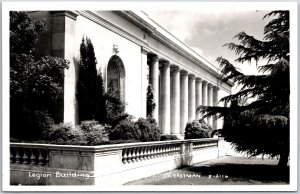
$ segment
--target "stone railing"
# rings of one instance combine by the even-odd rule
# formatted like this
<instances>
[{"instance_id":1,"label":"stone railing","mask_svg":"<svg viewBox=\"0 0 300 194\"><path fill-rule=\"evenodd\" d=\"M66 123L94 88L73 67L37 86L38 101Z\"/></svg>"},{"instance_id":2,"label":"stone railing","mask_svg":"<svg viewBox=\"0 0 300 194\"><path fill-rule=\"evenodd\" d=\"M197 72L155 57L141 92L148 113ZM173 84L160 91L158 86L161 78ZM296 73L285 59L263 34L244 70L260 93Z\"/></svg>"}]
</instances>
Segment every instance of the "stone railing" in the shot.
<instances>
[{"instance_id":1,"label":"stone railing","mask_svg":"<svg viewBox=\"0 0 300 194\"><path fill-rule=\"evenodd\" d=\"M20 143L10 143L10 158L11 184L28 184L65 185L120 185L127 182L138 179L143 178L188 165L192 165L199 162L217 158L221 155L218 146L222 140L214 138L209 138L205 139L181 140L168 141L148 142L121 144L109 145L91 146L58 145L44 144ZM67 174L71 176L64 176L57 177L57 175ZM39 173L41 176L32 176ZM42 173L46 173L45 177Z\"/></svg>"},{"instance_id":2,"label":"stone railing","mask_svg":"<svg viewBox=\"0 0 300 194\"><path fill-rule=\"evenodd\" d=\"M33 145L31 144L12 144L10 150L10 163L21 164L25 165L29 165L48 166L49 164L49 153L48 149L43 149L42 147Z\"/></svg>"}]
</instances>

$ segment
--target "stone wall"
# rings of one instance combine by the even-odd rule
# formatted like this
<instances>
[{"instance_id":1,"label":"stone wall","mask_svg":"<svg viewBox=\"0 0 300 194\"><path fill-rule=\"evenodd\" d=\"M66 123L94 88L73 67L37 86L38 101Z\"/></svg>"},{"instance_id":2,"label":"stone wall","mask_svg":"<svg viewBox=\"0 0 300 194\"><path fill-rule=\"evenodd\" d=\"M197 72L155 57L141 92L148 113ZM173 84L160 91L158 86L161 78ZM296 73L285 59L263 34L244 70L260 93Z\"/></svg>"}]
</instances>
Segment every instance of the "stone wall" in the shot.
<instances>
[{"instance_id":1,"label":"stone wall","mask_svg":"<svg viewBox=\"0 0 300 194\"><path fill-rule=\"evenodd\" d=\"M180 140L157 142L134 143L96 146L81 146L59 145L41 144L19 143L10 143L11 160L10 169L10 181L12 185L96 185L100 186L115 185L121 185L127 182L147 177L184 166L189 166L196 163L224 156L224 152L221 153L222 147L222 139L210 138L205 139L185 140Z\"/></svg>"}]
</instances>

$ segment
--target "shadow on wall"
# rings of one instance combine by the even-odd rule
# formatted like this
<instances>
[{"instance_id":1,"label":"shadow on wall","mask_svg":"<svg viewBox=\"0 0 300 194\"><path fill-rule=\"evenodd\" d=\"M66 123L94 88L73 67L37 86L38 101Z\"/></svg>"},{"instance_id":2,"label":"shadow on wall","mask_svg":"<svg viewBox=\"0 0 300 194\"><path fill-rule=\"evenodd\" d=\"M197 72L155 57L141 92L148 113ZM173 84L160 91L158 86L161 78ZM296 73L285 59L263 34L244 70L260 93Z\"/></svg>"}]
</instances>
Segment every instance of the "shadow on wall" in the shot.
<instances>
[{"instance_id":1,"label":"shadow on wall","mask_svg":"<svg viewBox=\"0 0 300 194\"><path fill-rule=\"evenodd\" d=\"M79 123L78 104L78 96L77 85L75 85L75 95L76 99L75 97L76 101L74 102L76 102L75 107L75 123ZM72 58L75 70L75 78L76 82L77 82L79 75L79 60L74 57Z\"/></svg>"}]
</instances>

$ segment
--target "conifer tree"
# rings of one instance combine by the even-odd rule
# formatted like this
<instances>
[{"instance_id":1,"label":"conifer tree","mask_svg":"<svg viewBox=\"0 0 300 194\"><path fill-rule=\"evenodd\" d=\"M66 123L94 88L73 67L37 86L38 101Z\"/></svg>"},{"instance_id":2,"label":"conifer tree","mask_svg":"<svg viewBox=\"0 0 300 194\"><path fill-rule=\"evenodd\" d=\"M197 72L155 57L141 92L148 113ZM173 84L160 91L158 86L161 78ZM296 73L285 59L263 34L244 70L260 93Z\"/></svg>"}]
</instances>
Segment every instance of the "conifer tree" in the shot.
<instances>
[{"instance_id":1,"label":"conifer tree","mask_svg":"<svg viewBox=\"0 0 300 194\"><path fill-rule=\"evenodd\" d=\"M150 83L147 88L147 117L150 116L148 117L153 117L153 112L156 106L155 101L154 103L154 98L153 89Z\"/></svg>"},{"instance_id":2,"label":"conifer tree","mask_svg":"<svg viewBox=\"0 0 300 194\"><path fill-rule=\"evenodd\" d=\"M79 73L77 85L78 101L79 119L80 121L87 120L96 120L103 124L103 110L104 109L103 104L103 98L104 92L103 81L101 73L97 73L96 64L97 66L97 61L95 55L93 44L89 38L82 38L82 42L80 46L80 58Z\"/></svg>"},{"instance_id":3,"label":"conifer tree","mask_svg":"<svg viewBox=\"0 0 300 194\"><path fill-rule=\"evenodd\" d=\"M222 81L232 80L236 84L242 87L237 93L229 95L221 99L221 101L231 103L231 107L216 107L202 106L198 107L198 111L205 114L206 117L214 115L218 118L224 117L224 126L220 131L227 141L232 143L237 151L245 152L251 156L255 156L261 154L267 154L273 157L280 157L278 165L283 166L287 165L289 153L289 117L290 112L289 97L290 93L289 72L290 51L289 50L289 11L272 11L264 16L264 18L273 17L264 29L264 40L259 40L244 32L239 33L234 37L240 42L237 44L232 42L224 45L229 49L234 51L238 58L234 61L239 63L252 62L258 62L262 60L267 62L261 66L256 66L263 75L246 75L237 69L234 65L224 58L218 56L217 61L221 66L223 75ZM244 98L249 99L255 99L252 101L243 105L239 104L239 100Z\"/></svg>"}]
</instances>

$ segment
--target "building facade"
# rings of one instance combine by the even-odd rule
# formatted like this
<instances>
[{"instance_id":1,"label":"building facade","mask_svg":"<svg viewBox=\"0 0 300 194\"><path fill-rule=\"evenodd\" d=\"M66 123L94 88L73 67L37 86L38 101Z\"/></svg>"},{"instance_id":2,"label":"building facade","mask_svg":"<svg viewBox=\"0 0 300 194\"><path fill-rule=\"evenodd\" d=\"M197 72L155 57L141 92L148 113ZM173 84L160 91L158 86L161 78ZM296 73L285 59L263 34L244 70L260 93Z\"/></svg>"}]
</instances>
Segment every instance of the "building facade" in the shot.
<instances>
[{"instance_id":1,"label":"building facade","mask_svg":"<svg viewBox=\"0 0 300 194\"><path fill-rule=\"evenodd\" d=\"M152 85L156 107L154 111L154 117L158 122L163 134L173 134L182 137L187 122L202 117L195 112L198 105L219 106L224 106L224 104L218 103L219 99L231 93L232 83L221 83L219 79L220 73L218 69L179 40L142 12L130 11L41 11L30 13L34 19L45 18L47 23L46 30L41 34L37 44L38 54L62 57L70 61L70 68L65 71L63 109L63 122L77 123L76 81L78 73L78 65L80 58L80 44L83 37L89 37L93 43L98 64L97 69L102 72L106 91L108 86L111 82L120 89L122 99L126 105L126 112L137 118L146 116L146 98L148 84ZM215 129L222 127L222 122L208 117L207 122Z\"/></svg>"}]
</instances>

